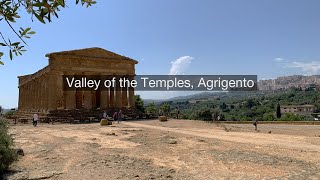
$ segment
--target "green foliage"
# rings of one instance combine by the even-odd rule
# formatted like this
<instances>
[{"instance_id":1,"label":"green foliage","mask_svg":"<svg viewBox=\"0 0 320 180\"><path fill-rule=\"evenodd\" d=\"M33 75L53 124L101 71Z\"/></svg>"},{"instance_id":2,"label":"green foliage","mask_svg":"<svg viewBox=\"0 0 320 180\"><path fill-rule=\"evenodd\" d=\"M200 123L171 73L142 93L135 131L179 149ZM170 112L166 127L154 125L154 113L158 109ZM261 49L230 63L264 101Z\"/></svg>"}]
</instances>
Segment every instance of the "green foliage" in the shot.
<instances>
[{"instance_id":1,"label":"green foliage","mask_svg":"<svg viewBox=\"0 0 320 180\"><path fill-rule=\"evenodd\" d=\"M206 110L201 110L197 112L198 118L198 119L203 120L207 120L205 121L212 120L212 111L211 113L210 109L204 109Z\"/></svg>"},{"instance_id":2,"label":"green foliage","mask_svg":"<svg viewBox=\"0 0 320 180\"><path fill-rule=\"evenodd\" d=\"M273 113L269 112L271 113L267 113L263 114L262 120L265 121L275 121L276 119Z\"/></svg>"},{"instance_id":3,"label":"green foliage","mask_svg":"<svg viewBox=\"0 0 320 180\"><path fill-rule=\"evenodd\" d=\"M225 120L236 121L251 121L257 118L264 121L270 121L281 120L280 105L297 105L312 104L316 106L315 112L320 112L320 92L310 88L307 90L302 90L300 87L295 89L275 93L255 92L245 93L247 92L237 92L225 94L220 94L219 97L211 98L212 100L197 102L199 103L174 102L174 101L170 103L171 109L179 108L181 110L181 114L184 119L194 119L203 120L211 118L216 119L218 115L223 115ZM288 120L299 120L305 118L302 116L295 116L288 118L287 116L281 119Z\"/></svg>"},{"instance_id":4,"label":"green foliage","mask_svg":"<svg viewBox=\"0 0 320 180\"><path fill-rule=\"evenodd\" d=\"M170 104L169 103L165 103L161 105L160 108L165 115L168 115L170 111Z\"/></svg>"},{"instance_id":5,"label":"green foliage","mask_svg":"<svg viewBox=\"0 0 320 180\"><path fill-rule=\"evenodd\" d=\"M144 103L145 102L141 99L140 95L136 95L134 96L135 102L135 108L141 111L141 112L145 112Z\"/></svg>"},{"instance_id":6,"label":"green foliage","mask_svg":"<svg viewBox=\"0 0 320 180\"><path fill-rule=\"evenodd\" d=\"M150 103L146 106L145 111L149 114L156 114L157 113L157 109L154 103Z\"/></svg>"},{"instance_id":7,"label":"green foliage","mask_svg":"<svg viewBox=\"0 0 320 180\"><path fill-rule=\"evenodd\" d=\"M281 118L281 112L280 105L278 102L276 109L276 116L277 118Z\"/></svg>"},{"instance_id":8,"label":"green foliage","mask_svg":"<svg viewBox=\"0 0 320 180\"><path fill-rule=\"evenodd\" d=\"M17 156L15 150L11 147L13 147L13 141L12 137L8 134L8 122L4 119L0 118L0 178L2 174L6 169L7 169L10 164L14 162L17 158Z\"/></svg>"},{"instance_id":9,"label":"green foliage","mask_svg":"<svg viewBox=\"0 0 320 180\"><path fill-rule=\"evenodd\" d=\"M4 116L8 118L10 118L14 116L17 112L16 110L11 110L7 112L6 112Z\"/></svg>"},{"instance_id":10,"label":"green foliage","mask_svg":"<svg viewBox=\"0 0 320 180\"><path fill-rule=\"evenodd\" d=\"M16 36L17 40L11 42L12 38L5 37L4 32L0 30L0 35L2 39L2 42L0 42L0 46L7 47L9 51L8 53L11 60L13 59L13 55L17 56L22 55L22 53L26 51L24 48L27 44L25 40L31 37L29 36L35 34L35 31L31 31L30 27L26 28L22 28L22 27L18 30L13 27L12 23L16 23L17 19L21 18L20 14L25 14L21 10L25 10L30 16L33 22L34 17L39 21L45 24L47 20L47 22L51 22L53 16L58 18L58 12L61 8L65 8L66 6L65 0L2 0L0 3L0 22L2 21L6 23L11 29ZM76 0L76 4L82 4L82 6L86 5L86 8L96 3L96 0ZM4 54L4 52L0 52L0 60ZM4 64L0 61L1 66Z\"/></svg>"},{"instance_id":11,"label":"green foliage","mask_svg":"<svg viewBox=\"0 0 320 180\"><path fill-rule=\"evenodd\" d=\"M284 114L282 117L277 120L281 121L301 121L305 120L305 117L300 115L298 115L287 113L288 114Z\"/></svg>"}]
</instances>

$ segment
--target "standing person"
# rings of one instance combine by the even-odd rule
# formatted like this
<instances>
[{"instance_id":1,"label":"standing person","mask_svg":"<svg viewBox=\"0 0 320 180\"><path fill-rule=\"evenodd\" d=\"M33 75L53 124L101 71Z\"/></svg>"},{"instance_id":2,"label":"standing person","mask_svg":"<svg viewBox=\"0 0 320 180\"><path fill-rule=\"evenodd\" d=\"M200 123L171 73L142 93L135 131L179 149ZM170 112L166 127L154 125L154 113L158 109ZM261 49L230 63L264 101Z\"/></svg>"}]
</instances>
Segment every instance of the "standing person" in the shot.
<instances>
[{"instance_id":1,"label":"standing person","mask_svg":"<svg viewBox=\"0 0 320 180\"><path fill-rule=\"evenodd\" d=\"M177 107L176 112L176 119L180 119L179 118L180 111Z\"/></svg>"},{"instance_id":2,"label":"standing person","mask_svg":"<svg viewBox=\"0 0 320 180\"><path fill-rule=\"evenodd\" d=\"M107 114L105 110L103 113L103 119L107 119Z\"/></svg>"},{"instance_id":3,"label":"standing person","mask_svg":"<svg viewBox=\"0 0 320 180\"><path fill-rule=\"evenodd\" d=\"M33 124L36 128L37 125L38 119L38 114L35 113L33 116Z\"/></svg>"},{"instance_id":4,"label":"standing person","mask_svg":"<svg viewBox=\"0 0 320 180\"><path fill-rule=\"evenodd\" d=\"M114 112L113 116L113 120L116 121L118 120L118 113L116 112Z\"/></svg>"},{"instance_id":5,"label":"standing person","mask_svg":"<svg viewBox=\"0 0 320 180\"><path fill-rule=\"evenodd\" d=\"M122 110L120 110L118 114L118 123L121 122L122 116Z\"/></svg>"},{"instance_id":6,"label":"standing person","mask_svg":"<svg viewBox=\"0 0 320 180\"><path fill-rule=\"evenodd\" d=\"M255 131L259 130L257 128L258 122L257 118L255 118L253 124L255 127Z\"/></svg>"}]
</instances>

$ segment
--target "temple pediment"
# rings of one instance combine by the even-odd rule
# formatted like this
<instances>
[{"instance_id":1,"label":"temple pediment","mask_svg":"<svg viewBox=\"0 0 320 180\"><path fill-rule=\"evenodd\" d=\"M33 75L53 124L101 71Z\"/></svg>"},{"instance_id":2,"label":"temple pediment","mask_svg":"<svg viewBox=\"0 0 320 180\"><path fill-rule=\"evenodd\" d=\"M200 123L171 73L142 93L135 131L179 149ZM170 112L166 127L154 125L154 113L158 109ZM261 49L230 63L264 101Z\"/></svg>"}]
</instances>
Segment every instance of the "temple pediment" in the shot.
<instances>
[{"instance_id":1,"label":"temple pediment","mask_svg":"<svg viewBox=\"0 0 320 180\"><path fill-rule=\"evenodd\" d=\"M46 57L62 56L79 57L87 57L103 59L114 59L125 60L134 61L136 65L138 63L137 61L128 57L124 56L118 54L101 48L95 47L92 48L88 48L73 50L57 52L54 52L46 54Z\"/></svg>"}]
</instances>

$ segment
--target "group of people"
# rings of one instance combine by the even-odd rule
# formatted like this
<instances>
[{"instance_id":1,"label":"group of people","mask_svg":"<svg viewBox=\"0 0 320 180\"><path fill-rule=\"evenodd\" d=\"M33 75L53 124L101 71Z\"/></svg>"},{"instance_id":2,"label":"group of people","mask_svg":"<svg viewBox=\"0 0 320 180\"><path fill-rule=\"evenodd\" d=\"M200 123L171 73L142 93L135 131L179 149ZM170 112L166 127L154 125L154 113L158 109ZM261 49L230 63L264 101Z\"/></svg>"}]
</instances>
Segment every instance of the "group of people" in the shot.
<instances>
[{"instance_id":1,"label":"group of people","mask_svg":"<svg viewBox=\"0 0 320 180\"><path fill-rule=\"evenodd\" d=\"M119 110L119 112L115 111L112 117L114 121L118 121L116 122L120 123L123 117L123 115L122 110ZM105 110L103 113L103 118L105 119L109 119L109 117L107 113L106 112Z\"/></svg>"},{"instance_id":2,"label":"group of people","mask_svg":"<svg viewBox=\"0 0 320 180\"><path fill-rule=\"evenodd\" d=\"M118 122L119 124L123 118L123 115L122 110L119 110L119 112L115 112L113 115L113 120ZM36 112L33 116L33 120L32 122L34 127L36 127L38 123L39 117L37 113ZM105 119L109 119L109 117L107 113L106 112L105 110L103 113L103 118Z\"/></svg>"}]
</instances>

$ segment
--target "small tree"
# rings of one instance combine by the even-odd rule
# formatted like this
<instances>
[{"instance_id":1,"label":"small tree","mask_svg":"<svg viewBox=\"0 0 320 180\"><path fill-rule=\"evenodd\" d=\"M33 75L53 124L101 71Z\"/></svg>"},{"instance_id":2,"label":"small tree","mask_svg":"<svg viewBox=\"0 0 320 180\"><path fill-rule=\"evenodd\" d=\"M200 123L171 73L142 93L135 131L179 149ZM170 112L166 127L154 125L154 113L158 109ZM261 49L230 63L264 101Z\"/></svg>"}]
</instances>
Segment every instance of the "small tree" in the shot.
<instances>
[{"instance_id":1,"label":"small tree","mask_svg":"<svg viewBox=\"0 0 320 180\"><path fill-rule=\"evenodd\" d=\"M224 101L220 106L221 111L222 110L225 110L227 107L226 103Z\"/></svg>"},{"instance_id":2,"label":"small tree","mask_svg":"<svg viewBox=\"0 0 320 180\"><path fill-rule=\"evenodd\" d=\"M141 111L141 112L145 112L144 103L145 102L141 99L140 95L136 95L134 96L135 100L135 108Z\"/></svg>"},{"instance_id":3,"label":"small tree","mask_svg":"<svg viewBox=\"0 0 320 180\"><path fill-rule=\"evenodd\" d=\"M276 109L276 116L277 118L281 118L281 112L280 105L278 102Z\"/></svg>"},{"instance_id":4,"label":"small tree","mask_svg":"<svg viewBox=\"0 0 320 180\"><path fill-rule=\"evenodd\" d=\"M163 111L165 115L168 115L170 111L170 107L169 103L163 103L165 104L161 105L161 107L160 107L162 111Z\"/></svg>"},{"instance_id":5,"label":"small tree","mask_svg":"<svg viewBox=\"0 0 320 180\"><path fill-rule=\"evenodd\" d=\"M152 114L156 114L157 112L157 110L154 103L152 102L153 103L149 103L146 107L146 109L145 109L147 113Z\"/></svg>"}]
</instances>

